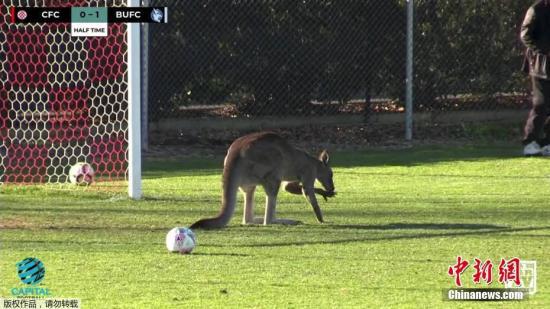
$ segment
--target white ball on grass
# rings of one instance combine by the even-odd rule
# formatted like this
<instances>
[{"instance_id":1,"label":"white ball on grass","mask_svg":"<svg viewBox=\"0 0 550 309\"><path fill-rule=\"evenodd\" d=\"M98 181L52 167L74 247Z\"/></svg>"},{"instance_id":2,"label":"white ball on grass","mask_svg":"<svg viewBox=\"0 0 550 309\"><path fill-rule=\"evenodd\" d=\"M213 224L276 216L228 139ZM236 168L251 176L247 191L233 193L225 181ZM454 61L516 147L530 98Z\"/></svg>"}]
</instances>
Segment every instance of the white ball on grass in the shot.
<instances>
[{"instance_id":1,"label":"white ball on grass","mask_svg":"<svg viewBox=\"0 0 550 309\"><path fill-rule=\"evenodd\" d=\"M168 232L166 236L166 246L169 252L178 252L184 254L190 253L195 248L196 244L196 239L195 235L191 229L183 227L175 227Z\"/></svg>"}]
</instances>

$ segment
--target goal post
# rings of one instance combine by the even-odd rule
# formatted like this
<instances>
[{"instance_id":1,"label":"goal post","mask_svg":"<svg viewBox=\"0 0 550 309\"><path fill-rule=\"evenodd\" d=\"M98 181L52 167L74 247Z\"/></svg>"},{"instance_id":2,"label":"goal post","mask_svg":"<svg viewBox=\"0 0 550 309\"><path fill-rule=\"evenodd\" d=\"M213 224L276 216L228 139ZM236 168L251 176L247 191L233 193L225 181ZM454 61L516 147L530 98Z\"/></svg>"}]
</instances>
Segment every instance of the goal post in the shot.
<instances>
[{"instance_id":1,"label":"goal post","mask_svg":"<svg viewBox=\"0 0 550 309\"><path fill-rule=\"evenodd\" d=\"M141 173L140 44L140 23L109 23L107 36L97 37L71 36L71 24L66 22L52 23L14 23L10 13L14 13L13 7L105 7L140 6L140 0L97 0L43 1L0 0L0 184L65 183L69 181L68 172L71 166L79 162L86 162L92 165L96 173L96 186L120 186L121 182L128 182L127 192L131 198L141 198Z\"/></svg>"},{"instance_id":2,"label":"goal post","mask_svg":"<svg viewBox=\"0 0 550 309\"><path fill-rule=\"evenodd\" d=\"M128 193L131 198L136 199L141 198L141 105L141 56L140 51L141 47L140 38L140 24L136 23L128 23L128 31L127 35L128 41L128 79L129 87L128 91L129 107L129 115L128 150L129 154L128 159L129 163L128 180ZM128 6L133 7L140 6L140 0L128 0Z\"/></svg>"}]
</instances>

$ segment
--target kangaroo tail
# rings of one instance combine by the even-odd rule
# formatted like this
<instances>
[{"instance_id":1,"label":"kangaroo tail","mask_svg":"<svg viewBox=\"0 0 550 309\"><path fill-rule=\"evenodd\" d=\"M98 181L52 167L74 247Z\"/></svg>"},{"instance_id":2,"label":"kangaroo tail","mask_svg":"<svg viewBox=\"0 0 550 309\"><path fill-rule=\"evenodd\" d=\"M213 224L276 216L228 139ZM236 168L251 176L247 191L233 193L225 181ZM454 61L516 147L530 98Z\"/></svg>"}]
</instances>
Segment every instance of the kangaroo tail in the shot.
<instances>
[{"instance_id":1,"label":"kangaroo tail","mask_svg":"<svg viewBox=\"0 0 550 309\"><path fill-rule=\"evenodd\" d=\"M231 156L231 157L226 158L226 164L224 165L222 185L223 186L222 205L220 212L216 217L202 219L197 221L190 226L191 229L214 229L221 228L227 225L233 215L236 205L236 201L239 184L239 170L240 160L238 156Z\"/></svg>"}]
</instances>

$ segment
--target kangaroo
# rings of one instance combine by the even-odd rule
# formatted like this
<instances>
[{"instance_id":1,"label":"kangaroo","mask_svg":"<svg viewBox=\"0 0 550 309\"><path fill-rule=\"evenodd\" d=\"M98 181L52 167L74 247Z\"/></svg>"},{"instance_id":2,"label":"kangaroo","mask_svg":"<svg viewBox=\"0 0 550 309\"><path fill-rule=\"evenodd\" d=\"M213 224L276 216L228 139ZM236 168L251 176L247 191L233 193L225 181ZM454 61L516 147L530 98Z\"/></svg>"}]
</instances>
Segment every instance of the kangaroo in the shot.
<instances>
[{"instance_id":1,"label":"kangaroo","mask_svg":"<svg viewBox=\"0 0 550 309\"><path fill-rule=\"evenodd\" d=\"M244 205L243 224L298 224L299 221L275 218L276 201L281 184L285 181L285 190L291 193L303 195L312 206L317 219L322 224L323 216L314 193L320 194L326 199L335 195L332 170L328 164L329 157L327 151L323 150L317 159L303 151L295 148L279 135L271 132L261 132L243 136L237 139L231 144L225 157L222 182L223 187L222 206L219 214L215 217L200 220L191 225L191 229L201 228L208 229L221 228L227 225L233 215L236 205L237 190L240 189L244 194ZM254 218L253 212L254 204L254 194L257 185L261 185L266 193L266 204L264 217ZM314 188L314 184L316 179L321 183L325 190Z\"/></svg>"}]
</instances>

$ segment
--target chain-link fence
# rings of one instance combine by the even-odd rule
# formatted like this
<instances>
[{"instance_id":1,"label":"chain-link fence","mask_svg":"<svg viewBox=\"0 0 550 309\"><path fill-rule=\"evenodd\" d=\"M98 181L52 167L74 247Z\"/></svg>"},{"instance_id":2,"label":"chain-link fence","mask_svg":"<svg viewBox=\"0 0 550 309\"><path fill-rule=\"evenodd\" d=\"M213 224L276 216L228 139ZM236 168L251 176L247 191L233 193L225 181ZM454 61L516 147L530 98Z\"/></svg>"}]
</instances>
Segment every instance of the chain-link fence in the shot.
<instances>
[{"instance_id":1,"label":"chain-link fence","mask_svg":"<svg viewBox=\"0 0 550 309\"><path fill-rule=\"evenodd\" d=\"M399 98L403 87L404 71L405 10L397 1L185 1L174 5L167 1L153 1L152 5L166 5L170 7L170 27L150 27L150 95L149 104L151 120L156 121L165 117L193 117L211 115L222 117L250 117L268 115L325 115L337 113L363 113L370 98Z\"/></svg>"},{"instance_id":2,"label":"chain-link fence","mask_svg":"<svg viewBox=\"0 0 550 309\"><path fill-rule=\"evenodd\" d=\"M515 1L501 1L495 0L481 1L473 0L457 1L417 0L415 9L414 38L414 67L415 71L414 82L414 91L415 111L432 111L444 113L459 110L485 110L525 108L528 104L528 95L529 87L526 83L527 78L521 71L523 48L519 39L519 30L524 14L533 1L529 0Z\"/></svg>"},{"instance_id":3,"label":"chain-link fence","mask_svg":"<svg viewBox=\"0 0 550 309\"><path fill-rule=\"evenodd\" d=\"M169 119L200 119L204 123L214 123L221 118L236 119L255 119L265 117L289 117L328 118L338 116L339 122L368 121L370 115L377 113L400 113L404 111L406 46L406 0L296 1L292 0L228 1L163 1L151 1L151 6L169 6L170 25L150 27L149 36L149 95L148 106L150 123L164 123ZM531 1L468 0L460 1L416 0L414 7L414 112L430 112L434 115L466 110L522 109L528 105L528 86L526 77L521 73L522 47L519 41L519 29L523 16Z\"/></svg>"}]
</instances>

